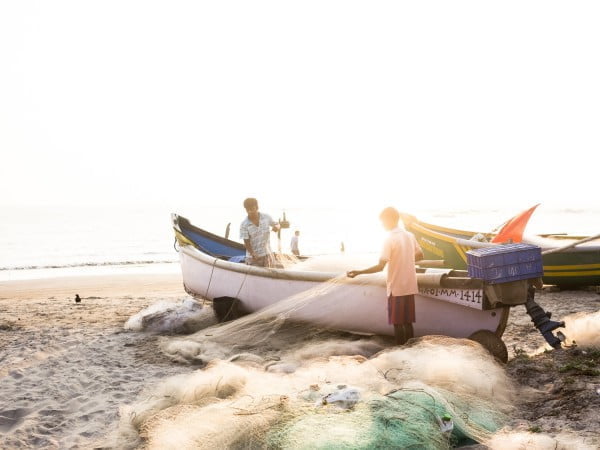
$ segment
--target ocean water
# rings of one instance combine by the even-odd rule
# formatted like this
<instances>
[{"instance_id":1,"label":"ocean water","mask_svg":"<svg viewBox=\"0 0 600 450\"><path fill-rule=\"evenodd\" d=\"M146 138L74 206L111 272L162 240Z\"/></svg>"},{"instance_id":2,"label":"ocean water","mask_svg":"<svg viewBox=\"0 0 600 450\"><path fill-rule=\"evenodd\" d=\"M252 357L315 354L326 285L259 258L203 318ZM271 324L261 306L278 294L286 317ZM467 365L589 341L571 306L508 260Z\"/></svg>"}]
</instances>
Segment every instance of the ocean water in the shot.
<instances>
[{"instance_id":1,"label":"ocean water","mask_svg":"<svg viewBox=\"0 0 600 450\"><path fill-rule=\"evenodd\" d=\"M174 239L169 213L176 212L188 218L193 224L219 235L224 235L227 224L231 223L231 238L237 240L239 236L239 224L245 216L243 209L234 207L192 206L183 210L174 211L165 207L0 207L0 280L21 279L64 275L142 271L168 272L178 270L178 257L173 245ZM326 208L285 209L291 228L282 232L281 248L285 251L289 251L289 241L294 230L300 230L300 247L303 254L338 254L343 241L347 253L373 252L375 259L384 235L377 218L377 209L361 210ZM586 235L600 233L600 208L593 207L580 209L546 208L542 205L533 215L527 229L527 233L565 233ZM468 208L458 209L426 209L408 211L421 219L436 224L478 231L490 231L520 211L522 208L487 209ZM266 211L275 219L282 218L283 208L272 208ZM279 244L274 233L271 246L276 250Z\"/></svg>"}]
</instances>

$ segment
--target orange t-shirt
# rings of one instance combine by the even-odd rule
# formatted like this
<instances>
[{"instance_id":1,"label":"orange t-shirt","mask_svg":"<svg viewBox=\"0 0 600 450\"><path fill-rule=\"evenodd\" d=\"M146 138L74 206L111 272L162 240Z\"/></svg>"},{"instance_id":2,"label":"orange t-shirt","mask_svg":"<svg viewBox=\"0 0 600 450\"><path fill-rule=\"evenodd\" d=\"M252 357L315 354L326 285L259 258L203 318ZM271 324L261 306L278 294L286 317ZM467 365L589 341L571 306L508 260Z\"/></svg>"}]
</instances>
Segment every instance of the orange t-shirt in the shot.
<instances>
[{"instance_id":1,"label":"orange t-shirt","mask_svg":"<svg viewBox=\"0 0 600 450\"><path fill-rule=\"evenodd\" d=\"M418 294L418 288L415 267L415 253L421 249L413 234L398 227L391 231L384 243L382 254L380 259L388 262L387 273L387 295L400 296Z\"/></svg>"}]
</instances>

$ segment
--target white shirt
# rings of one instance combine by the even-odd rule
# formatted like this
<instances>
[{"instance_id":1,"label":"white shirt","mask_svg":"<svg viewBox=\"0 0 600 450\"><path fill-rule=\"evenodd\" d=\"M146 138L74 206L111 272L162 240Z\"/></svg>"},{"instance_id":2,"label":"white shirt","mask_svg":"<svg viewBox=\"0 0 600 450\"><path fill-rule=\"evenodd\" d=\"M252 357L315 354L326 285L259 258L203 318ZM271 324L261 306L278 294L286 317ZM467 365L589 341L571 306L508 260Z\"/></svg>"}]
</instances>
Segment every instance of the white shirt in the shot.
<instances>
[{"instance_id":1,"label":"white shirt","mask_svg":"<svg viewBox=\"0 0 600 450\"><path fill-rule=\"evenodd\" d=\"M409 295L418 293L418 289L415 265L415 254L420 248L413 234L401 228L397 227L391 231L385 241L380 259L388 262L387 273L387 295L400 296Z\"/></svg>"},{"instance_id":2,"label":"white shirt","mask_svg":"<svg viewBox=\"0 0 600 450\"><path fill-rule=\"evenodd\" d=\"M294 235L293 235L291 239L291 241L290 246L292 251L299 251L298 242L298 236Z\"/></svg>"}]
</instances>

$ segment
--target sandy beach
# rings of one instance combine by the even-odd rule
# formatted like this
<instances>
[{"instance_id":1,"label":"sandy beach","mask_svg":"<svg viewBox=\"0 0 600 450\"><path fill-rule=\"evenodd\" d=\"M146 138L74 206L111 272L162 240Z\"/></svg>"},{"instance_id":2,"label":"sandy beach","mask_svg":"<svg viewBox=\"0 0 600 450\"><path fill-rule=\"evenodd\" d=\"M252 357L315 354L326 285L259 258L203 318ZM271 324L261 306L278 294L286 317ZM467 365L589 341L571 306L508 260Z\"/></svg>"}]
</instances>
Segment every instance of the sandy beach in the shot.
<instances>
[{"instance_id":1,"label":"sandy beach","mask_svg":"<svg viewBox=\"0 0 600 450\"><path fill-rule=\"evenodd\" d=\"M145 385L170 375L192 370L185 366L174 366L156 350L154 336L124 332L123 325L130 316L158 300L186 297L179 275L113 275L7 282L0 285L0 448L89 448L102 442L116 427L119 405L132 401ZM80 305L75 304L74 299L76 292L83 298Z\"/></svg>"},{"instance_id":2,"label":"sandy beach","mask_svg":"<svg viewBox=\"0 0 600 450\"><path fill-rule=\"evenodd\" d=\"M112 275L4 282L0 287L0 448L85 448L114 446L121 406L134 402L142 390L172 375L190 373L199 369L195 366L175 363L158 351L157 334L124 331L123 326L129 317L157 301L187 298L179 275ZM574 347L556 352L534 354L544 343L540 334L532 327L523 307L513 309L504 337L511 359L505 369L519 385L537 390L537 395L519 403L511 418L510 430L557 437L566 435L576 443L558 448L594 448L599 442L600 427L596 413L600 405L600 355ZM593 313L600 310L600 296L594 289L562 292L547 286L537 297L540 304L559 318L575 313ZM74 304L76 292L83 298L81 304Z\"/></svg>"}]
</instances>

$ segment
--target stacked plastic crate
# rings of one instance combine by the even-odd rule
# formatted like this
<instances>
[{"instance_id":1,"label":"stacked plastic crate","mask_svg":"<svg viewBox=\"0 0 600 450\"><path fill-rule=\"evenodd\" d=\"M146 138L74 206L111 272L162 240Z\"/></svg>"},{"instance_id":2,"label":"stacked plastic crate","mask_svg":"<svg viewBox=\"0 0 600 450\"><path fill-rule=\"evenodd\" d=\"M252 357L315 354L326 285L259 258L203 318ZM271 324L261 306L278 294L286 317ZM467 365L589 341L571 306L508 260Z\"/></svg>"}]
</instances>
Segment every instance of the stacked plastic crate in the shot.
<instances>
[{"instance_id":1,"label":"stacked plastic crate","mask_svg":"<svg viewBox=\"0 0 600 450\"><path fill-rule=\"evenodd\" d=\"M541 248L534 245L518 243L520 244L508 244L476 249L471 250L467 252L467 260L469 277L481 279L491 284L495 284L527 279L542 277L543 271Z\"/></svg>"}]
</instances>

